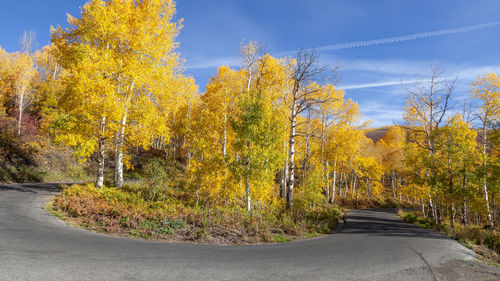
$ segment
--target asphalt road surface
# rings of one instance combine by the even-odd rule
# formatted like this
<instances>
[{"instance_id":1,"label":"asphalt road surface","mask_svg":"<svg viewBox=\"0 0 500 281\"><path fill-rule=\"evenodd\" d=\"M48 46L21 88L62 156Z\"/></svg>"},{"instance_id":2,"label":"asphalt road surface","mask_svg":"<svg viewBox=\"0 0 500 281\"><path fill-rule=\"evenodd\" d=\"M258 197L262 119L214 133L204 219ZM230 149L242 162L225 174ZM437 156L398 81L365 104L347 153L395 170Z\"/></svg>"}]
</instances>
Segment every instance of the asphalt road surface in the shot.
<instances>
[{"instance_id":1,"label":"asphalt road surface","mask_svg":"<svg viewBox=\"0 0 500 281\"><path fill-rule=\"evenodd\" d=\"M500 269L478 262L471 251L454 241L429 231L399 221L392 210L362 210L349 212L346 216L346 222L342 231L317 238L287 243L246 246L227 246L163 243L111 237L72 227L47 214L42 208L49 197L60 191L56 184L25 184L21 185L0 185L0 280L399 280L500 280Z\"/></svg>"}]
</instances>

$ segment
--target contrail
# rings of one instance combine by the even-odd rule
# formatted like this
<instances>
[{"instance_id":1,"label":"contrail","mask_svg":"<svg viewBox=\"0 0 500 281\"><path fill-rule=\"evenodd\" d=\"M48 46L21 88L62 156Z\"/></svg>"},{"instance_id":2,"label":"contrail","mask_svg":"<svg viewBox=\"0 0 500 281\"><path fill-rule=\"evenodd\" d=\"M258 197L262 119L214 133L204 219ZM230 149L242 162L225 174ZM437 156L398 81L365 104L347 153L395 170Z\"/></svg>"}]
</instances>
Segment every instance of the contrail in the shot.
<instances>
[{"instance_id":1,"label":"contrail","mask_svg":"<svg viewBox=\"0 0 500 281\"><path fill-rule=\"evenodd\" d=\"M479 30L500 25L500 21L493 22L456 28L446 29L428 32L416 33L412 34L373 40L351 42L317 47L311 49L321 52L325 52L356 48L396 43L401 42L421 39L440 36L449 35ZM230 57L221 58L197 64L189 65L186 67L192 69L202 69L218 67L222 64L227 64L231 66L237 66L239 62L238 58ZM296 55L297 50L292 51L287 51L274 54L279 57L285 56Z\"/></svg>"},{"instance_id":2,"label":"contrail","mask_svg":"<svg viewBox=\"0 0 500 281\"><path fill-rule=\"evenodd\" d=\"M455 34L473 31L500 25L500 21L496 21L498 22L493 22L476 25L468 26L457 28L439 30L435 31L418 33L394 37L364 41L360 41L345 43L330 45L314 48L312 49L322 52L333 51L347 49L380 45L395 43L406 41L421 39L432 37ZM297 51L288 51L279 54L289 54L294 53Z\"/></svg>"}]
</instances>

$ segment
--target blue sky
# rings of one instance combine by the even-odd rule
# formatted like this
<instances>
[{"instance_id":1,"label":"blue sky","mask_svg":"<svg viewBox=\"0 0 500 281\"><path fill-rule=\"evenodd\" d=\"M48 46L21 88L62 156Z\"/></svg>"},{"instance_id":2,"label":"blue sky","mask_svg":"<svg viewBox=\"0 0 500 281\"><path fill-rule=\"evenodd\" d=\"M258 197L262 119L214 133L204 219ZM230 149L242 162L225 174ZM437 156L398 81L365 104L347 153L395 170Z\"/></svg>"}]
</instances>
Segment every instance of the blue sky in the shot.
<instances>
[{"instance_id":1,"label":"blue sky","mask_svg":"<svg viewBox=\"0 0 500 281\"><path fill-rule=\"evenodd\" d=\"M322 62L333 66L342 65L338 87L346 89L346 96L359 102L365 120L372 120L371 126L389 125L400 120L405 98L400 82L414 80L417 74L426 72L431 64L439 64L449 77L458 77L456 93L458 98L467 94L475 77L486 72L500 72L500 0L444 0L436 1L376 0L352 0L348 1L318 0L301 1L291 0L216 0L178 0L178 17L184 19L184 27L178 39L181 45L179 49L186 61L187 72L193 75L202 90L220 64L237 65L238 50L242 40L256 40L274 54L305 48L315 48L335 45L321 53ZM25 30L35 30L39 48L49 43L49 26L66 25L66 13L79 17L79 8L87 1L77 0L18 0L14 1L3 1L0 11L0 46L11 52L18 49L20 35ZM338 45L360 41L371 41L361 46ZM414 34L400 39L380 40Z\"/></svg>"}]
</instances>

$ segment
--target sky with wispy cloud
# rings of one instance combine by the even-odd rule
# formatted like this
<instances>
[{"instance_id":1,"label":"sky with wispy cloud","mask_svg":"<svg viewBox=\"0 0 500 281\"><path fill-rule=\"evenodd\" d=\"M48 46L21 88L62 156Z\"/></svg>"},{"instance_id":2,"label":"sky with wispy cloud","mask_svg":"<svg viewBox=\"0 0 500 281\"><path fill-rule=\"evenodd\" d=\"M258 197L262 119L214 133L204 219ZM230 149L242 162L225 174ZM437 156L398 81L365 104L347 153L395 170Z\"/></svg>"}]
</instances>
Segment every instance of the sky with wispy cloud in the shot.
<instances>
[{"instance_id":1,"label":"sky with wispy cloud","mask_svg":"<svg viewBox=\"0 0 500 281\"><path fill-rule=\"evenodd\" d=\"M344 89L347 97L356 100L361 106L364 120L372 120L371 127L390 125L401 120L405 98L402 83L409 83L424 75L431 65L440 65L447 77L457 78L456 99L467 95L472 81L479 75L489 72L500 72L500 0L422 0L418 1L384 0L310 0L306 1L292 0L181 0L177 2L178 18L183 18L184 29L178 39L181 53L186 62L186 72L194 76L202 90L211 76L215 74L217 66L225 64L238 68L238 50L243 40L255 40L262 44L275 56L288 55L301 48L315 48L320 52L322 63L334 66L340 65L338 87ZM39 47L49 43L49 26L65 25L67 12L77 17L84 0L19 0L2 3L0 10L0 46L9 51L14 51L19 47L18 39L24 30L35 30Z\"/></svg>"}]
</instances>

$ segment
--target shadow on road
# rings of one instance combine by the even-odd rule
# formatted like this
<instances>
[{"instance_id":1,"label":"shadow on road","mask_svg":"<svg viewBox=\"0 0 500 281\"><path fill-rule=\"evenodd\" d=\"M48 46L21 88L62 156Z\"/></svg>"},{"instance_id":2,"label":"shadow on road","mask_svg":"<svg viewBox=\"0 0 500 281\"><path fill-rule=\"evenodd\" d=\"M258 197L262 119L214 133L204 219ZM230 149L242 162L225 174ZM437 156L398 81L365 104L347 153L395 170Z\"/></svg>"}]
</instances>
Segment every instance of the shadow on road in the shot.
<instances>
[{"instance_id":1,"label":"shadow on road","mask_svg":"<svg viewBox=\"0 0 500 281\"><path fill-rule=\"evenodd\" d=\"M38 193L45 192L56 193L62 191L61 184L55 183L23 183L21 184L0 184L0 192L5 191L15 191L19 192Z\"/></svg>"},{"instance_id":2,"label":"shadow on road","mask_svg":"<svg viewBox=\"0 0 500 281\"><path fill-rule=\"evenodd\" d=\"M375 210L356 210L348 213L345 217L345 221L344 228L342 232L344 234L362 234L378 236L395 237L395 236L402 237L414 237L440 239L450 239L439 234L408 223L404 223L395 215L396 211L392 209L379 210L379 209Z\"/></svg>"}]
</instances>

